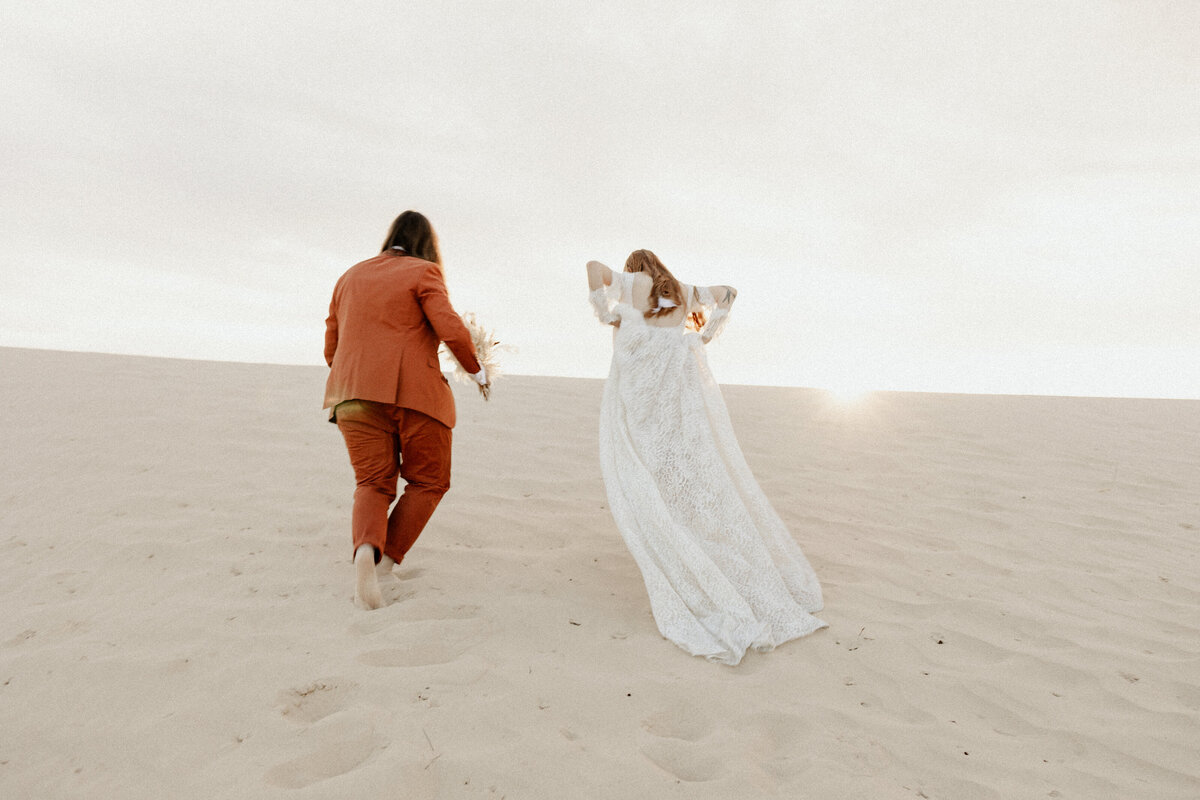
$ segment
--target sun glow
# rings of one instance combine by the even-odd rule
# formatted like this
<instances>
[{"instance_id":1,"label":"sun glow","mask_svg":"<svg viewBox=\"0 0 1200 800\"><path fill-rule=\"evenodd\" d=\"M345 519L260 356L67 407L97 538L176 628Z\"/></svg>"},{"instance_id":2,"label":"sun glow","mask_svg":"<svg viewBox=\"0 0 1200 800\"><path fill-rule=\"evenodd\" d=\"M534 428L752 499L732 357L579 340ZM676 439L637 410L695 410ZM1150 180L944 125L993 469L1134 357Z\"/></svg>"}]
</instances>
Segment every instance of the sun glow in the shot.
<instances>
[{"instance_id":1,"label":"sun glow","mask_svg":"<svg viewBox=\"0 0 1200 800\"><path fill-rule=\"evenodd\" d=\"M829 399L835 404L841 406L851 406L860 404L870 395L872 390L863 384L852 384L848 383L836 386L826 387L825 391Z\"/></svg>"}]
</instances>

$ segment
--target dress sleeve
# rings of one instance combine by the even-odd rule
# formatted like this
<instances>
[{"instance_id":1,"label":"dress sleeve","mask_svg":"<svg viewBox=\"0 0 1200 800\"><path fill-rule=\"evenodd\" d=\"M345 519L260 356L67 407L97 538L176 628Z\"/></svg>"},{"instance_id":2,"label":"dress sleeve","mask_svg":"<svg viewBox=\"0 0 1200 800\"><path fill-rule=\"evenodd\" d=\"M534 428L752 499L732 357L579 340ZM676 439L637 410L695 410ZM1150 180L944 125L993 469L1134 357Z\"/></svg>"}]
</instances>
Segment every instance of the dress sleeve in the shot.
<instances>
[{"instance_id":1,"label":"dress sleeve","mask_svg":"<svg viewBox=\"0 0 1200 800\"><path fill-rule=\"evenodd\" d=\"M723 296L724 302L715 295L714 289L721 290L729 287L694 287L688 296L688 312L703 311L706 317L706 322L700 334L704 343L708 343L722 333L727 324L733 299L727 290Z\"/></svg>"},{"instance_id":2,"label":"dress sleeve","mask_svg":"<svg viewBox=\"0 0 1200 800\"><path fill-rule=\"evenodd\" d=\"M704 286L698 286L694 287L688 287L690 290L687 295L688 299L688 312L701 311L708 313L716 306L716 301L710 287Z\"/></svg>"},{"instance_id":3,"label":"dress sleeve","mask_svg":"<svg viewBox=\"0 0 1200 800\"><path fill-rule=\"evenodd\" d=\"M623 290L625 273L612 272L612 284L595 289L589 293L589 300L599 321L604 324L612 324L618 321L620 317L614 310L616 305L624 300L625 291Z\"/></svg>"}]
</instances>

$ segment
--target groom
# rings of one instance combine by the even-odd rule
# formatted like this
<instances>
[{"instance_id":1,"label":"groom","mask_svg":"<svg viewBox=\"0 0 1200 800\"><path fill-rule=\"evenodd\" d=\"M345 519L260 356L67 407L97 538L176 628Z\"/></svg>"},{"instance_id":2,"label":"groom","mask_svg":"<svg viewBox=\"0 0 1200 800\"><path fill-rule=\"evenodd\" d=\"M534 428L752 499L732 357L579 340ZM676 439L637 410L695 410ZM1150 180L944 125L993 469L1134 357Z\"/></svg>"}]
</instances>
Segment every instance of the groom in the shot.
<instances>
[{"instance_id":1,"label":"groom","mask_svg":"<svg viewBox=\"0 0 1200 800\"><path fill-rule=\"evenodd\" d=\"M373 610L383 605L376 572L385 574L405 557L449 487L451 456L451 430L456 422L453 395L437 359L439 342L445 342L457 360L485 390L489 380L478 360L468 330L449 302L435 232L427 219L416 211L406 211L395 220L380 254L349 269L336 283L326 324L324 357L330 367L324 403L343 436L356 479L352 517L352 529L356 577L355 602L360 607ZM388 514L397 493L398 477L405 480L404 492Z\"/></svg>"}]
</instances>

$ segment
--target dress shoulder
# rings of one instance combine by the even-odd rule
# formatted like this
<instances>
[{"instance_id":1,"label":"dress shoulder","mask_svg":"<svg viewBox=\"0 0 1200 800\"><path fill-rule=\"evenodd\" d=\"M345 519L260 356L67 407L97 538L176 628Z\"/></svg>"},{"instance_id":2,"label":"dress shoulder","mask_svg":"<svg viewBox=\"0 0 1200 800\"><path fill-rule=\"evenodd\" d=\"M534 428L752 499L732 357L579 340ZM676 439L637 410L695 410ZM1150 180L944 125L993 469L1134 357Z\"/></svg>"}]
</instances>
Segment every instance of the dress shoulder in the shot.
<instances>
[{"instance_id":1,"label":"dress shoulder","mask_svg":"<svg viewBox=\"0 0 1200 800\"><path fill-rule=\"evenodd\" d=\"M623 272L614 272L614 283L619 283L620 289L620 302L632 305L634 286L639 273L630 273L622 271Z\"/></svg>"}]
</instances>

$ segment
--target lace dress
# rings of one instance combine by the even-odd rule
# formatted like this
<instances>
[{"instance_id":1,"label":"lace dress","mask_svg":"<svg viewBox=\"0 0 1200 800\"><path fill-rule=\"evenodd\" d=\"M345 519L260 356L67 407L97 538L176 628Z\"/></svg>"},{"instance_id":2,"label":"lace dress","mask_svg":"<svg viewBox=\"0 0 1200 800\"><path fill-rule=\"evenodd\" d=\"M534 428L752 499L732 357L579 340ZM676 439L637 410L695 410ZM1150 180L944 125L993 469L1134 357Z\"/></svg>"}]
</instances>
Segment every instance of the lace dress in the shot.
<instances>
[{"instance_id":1,"label":"lace dress","mask_svg":"<svg viewBox=\"0 0 1200 800\"><path fill-rule=\"evenodd\" d=\"M749 647L762 652L826 626L810 613L822 609L822 593L814 571L754 479L737 442L719 389L709 370L703 344L723 328L728 310L716 309L708 290L700 289L700 301L711 314L702 336L678 327L650 326L632 303L632 273L613 273L613 286L594 291L590 298L602 322L621 321L615 331L612 364L604 389L599 424L599 449L602 473L613 518L645 581L653 616L662 635L690 653L729 664L738 664ZM692 287L684 286L685 297L694 298Z\"/></svg>"}]
</instances>

